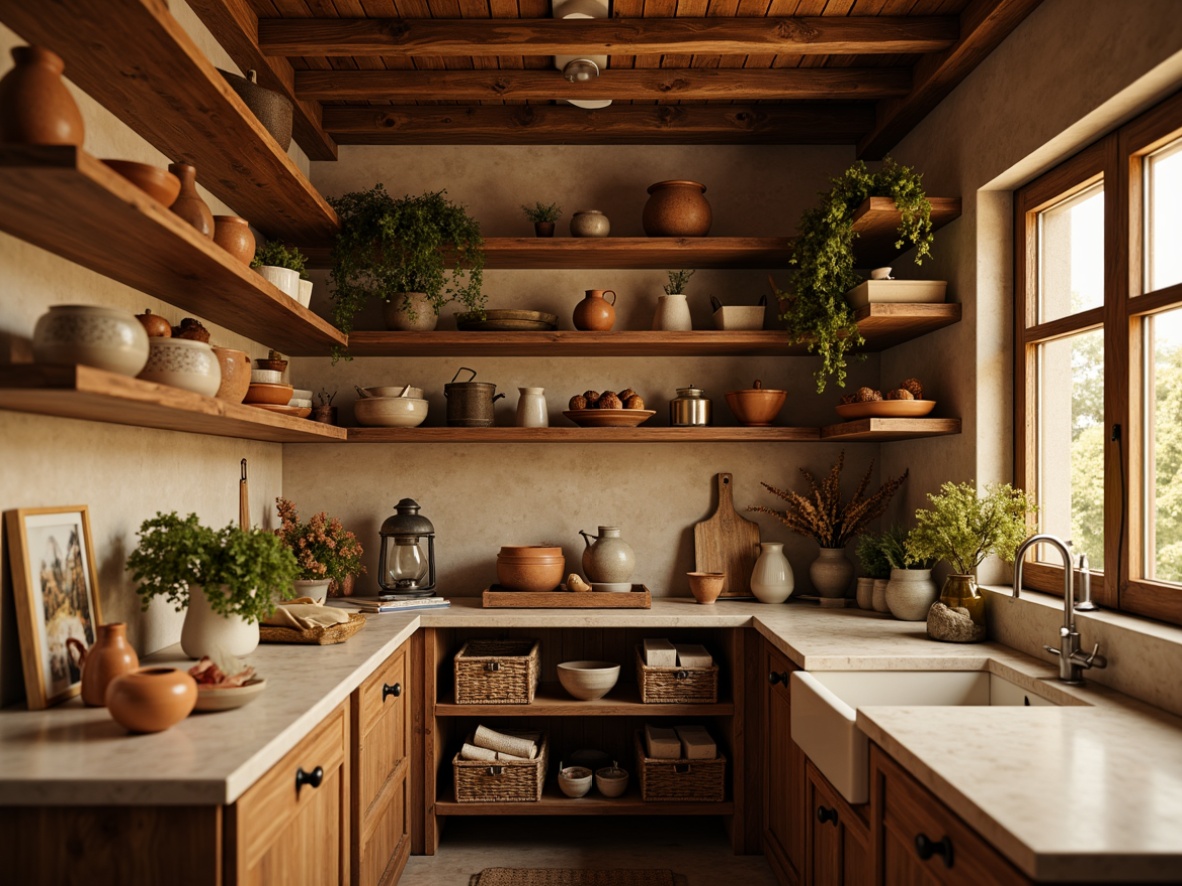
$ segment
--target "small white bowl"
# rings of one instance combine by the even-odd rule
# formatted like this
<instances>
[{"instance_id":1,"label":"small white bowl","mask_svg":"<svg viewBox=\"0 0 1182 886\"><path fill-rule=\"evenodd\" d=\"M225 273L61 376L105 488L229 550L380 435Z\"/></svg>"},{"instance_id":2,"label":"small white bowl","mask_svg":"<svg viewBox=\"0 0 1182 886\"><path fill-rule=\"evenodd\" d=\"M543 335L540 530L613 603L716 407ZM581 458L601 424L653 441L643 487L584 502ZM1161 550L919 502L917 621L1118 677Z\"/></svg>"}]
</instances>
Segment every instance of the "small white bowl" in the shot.
<instances>
[{"instance_id":1,"label":"small white bowl","mask_svg":"<svg viewBox=\"0 0 1182 886\"><path fill-rule=\"evenodd\" d=\"M595 786L604 797L615 798L620 796L627 790L629 775L627 771L620 768L614 762L612 766L599 769L595 772Z\"/></svg>"},{"instance_id":2,"label":"small white bowl","mask_svg":"<svg viewBox=\"0 0 1182 886\"><path fill-rule=\"evenodd\" d=\"M292 398L287 405L296 408L312 408L312 399Z\"/></svg>"},{"instance_id":3,"label":"small white bowl","mask_svg":"<svg viewBox=\"0 0 1182 886\"><path fill-rule=\"evenodd\" d=\"M607 695L617 682L620 671L620 665L612 662L600 661L571 661L557 664L557 671L560 683L567 692L577 699L591 701L599 699Z\"/></svg>"},{"instance_id":4,"label":"small white bowl","mask_svg":"<svg viewBox=\"0 0 1182 886\"><path fill-rule=\"evenodd\" d=\"M585 796L590 790L593 779L593 775L590 769L579 766L561 767L558 776L558 783L560 788L565 795L572 798L579 798Z\"/></svg>"},{"instance_id":5,"label":"small white bowl","mask_svg":"<svg viewBox=\"0 0 1182 886\"><path fill-rule=\"evenodd\" d=\"M380 427L418 427L426 419L428 410L428 401L424 399L385 397L373 397L356 400L354 404L354 416L361 425Z\"/></svg>"},{"instance_id":6,"label":"small white bowl","mask_svg":"<svg viewBox=\"0 0 1182 886\"><path fill-rule=\"evenodd\" d=\"M311 400L313 396L313 392L308 389L293 389L293 398L301 400Z\"/></svg>"},{"instance_id":7,"label":"small white bowl","mask_svg":"<svg viewBox=\"0 0 1182 886\"><path fill-rule=\"evenodd\" d=\"M282 383L283 372L278 370L260 369L253 369L251 372L251 383L260 384L277 384Z\"/></svg>"}]
</instances>

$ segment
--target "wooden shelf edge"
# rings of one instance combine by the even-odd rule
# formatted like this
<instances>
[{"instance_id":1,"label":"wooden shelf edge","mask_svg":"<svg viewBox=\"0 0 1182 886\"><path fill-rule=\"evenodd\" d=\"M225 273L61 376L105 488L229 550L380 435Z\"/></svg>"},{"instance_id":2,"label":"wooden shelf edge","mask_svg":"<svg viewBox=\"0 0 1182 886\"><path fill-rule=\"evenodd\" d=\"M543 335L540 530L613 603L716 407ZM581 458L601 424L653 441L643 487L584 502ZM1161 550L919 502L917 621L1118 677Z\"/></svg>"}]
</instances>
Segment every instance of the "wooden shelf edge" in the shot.
<instances>
[{"instance_id":1,"label":"wooden shelf edge","mask_svg":"<svg viewBox=\"0 0 1182 886\"><path fill-rule=\"evenodd\" d=\"M437 799L434 804L435 815L443 816L496 815L546 815L573 816L596 815L709 816L731 815L735 812L733 801L713 802L646 802L630 792L620 799L609 799L589 794L581 798L570 798L544 793L542 799L536 802L461 802Z\"/></svg>"},{"instance_id":2,"label":"wooden shelf edge","mask_svg":"<svg viewBox=\"0 0 1182 886\"><path fill-rule=\"evenodd\" d=\"M436 717L543 716L600 716L697 717L730 716L734 714L734 703L727 701L697 704L646 704L641 701L638 687L634 684L617 685L607 697L594 701L582 701L569 697L558 683L541 683L538 688L533 703L520 705L484 705L458 704L453 701L436 702L434 708Z\"/></svg>"},{"instance_id":3,"label":"wooden shelf edge","mask_svg":"<svg viewBox=\"0 0 1182 886\"><path fill-rule=\"evenodd\" d=\"M920 438L961 434L961 418L867 418L828 426L819 429L822 441L870 441L889 442Z\"/></svg>"},{"instance_id":4,"label":"wooden shelf edge","mask_svg":"<svg viewBox=\"0 0 1182 886\"><path fill-rule=\"evenodd\" d=\"M348 428L348 442L357 444L374 443L665 443L675 442L698 443L814 442L820 439L820 430L816 428L786 427L746 428L742 427L704 428L679 427L599 428L560 427L538 428L499 427L480 428L420 427L416 428Z\"/></svg>"}]
</instances>

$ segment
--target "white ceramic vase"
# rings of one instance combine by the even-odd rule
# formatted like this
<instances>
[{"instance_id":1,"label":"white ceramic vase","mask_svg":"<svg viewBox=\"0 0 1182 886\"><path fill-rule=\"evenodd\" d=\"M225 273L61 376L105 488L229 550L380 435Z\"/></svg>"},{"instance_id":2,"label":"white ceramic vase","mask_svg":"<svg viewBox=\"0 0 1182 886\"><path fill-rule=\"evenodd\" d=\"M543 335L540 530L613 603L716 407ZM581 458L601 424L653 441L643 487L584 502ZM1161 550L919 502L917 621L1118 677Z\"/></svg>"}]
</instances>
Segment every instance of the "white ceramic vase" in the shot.
<instances>
[{"instance_id":1,"label":"white ceramic vase","mask_svg":"<svg viewBox=\"0 0 1182 886\"><path fill-rule=\"evenodd\" d=\"M692 322L687 300L685 294L664 294L659 296L653 323L653 330L678 331L692 331Z\"/></svg>"},{"instance_id":2,"label":"white ceramic vase","mask_svg":"<svg viewBox=\"0 0 1182 886\"><path fill-rule=\"evenodd\" d=\"M182 651L191 658L197 659L219 651L238 657L245 657L257 649L260 641L259 625L236 615L224 616L214 610L203 587L191 586L189 597L189 603L182 628L181 641Z\"/></svg>"},{"instance_id":3,"label":"white ceramic vase","mask_svg":"<svg viewBox=\"0 0 1182 886\"><path fill-rule=\"evenodd\" d=\"M438 321L438 315L433 304L425 293L411 292L409 293L395 293L390 296L390 300L383 304L383 315L387 329L394 331L434 331Z\"/></svg>"},{"instance_id":4,"label":"white ceramic vase","mask_svg":"<svg viewBox=\"0 0 1182 886\"><path fill-rule=\"evenodd\" d=\"M784 544L765 542L761 544L761 552L755 564L750 580L751 591L760 602L769 604L782 603L790 597L794 590L794 575L790 564L782 550Z\"/></svg>"},{"instance_id":5,"label":"white ceramic vase","mask_svg":"<svg viewBox=\"0 0 1182 886\"><path fill-rule=\"evenodd\" d=\"M845 555L844 548L820 548L818 558L809 567L810 578L818 596L826 598L840 598L845 597L854 573L854 566Z\"/></svg>"},{"instance_id":6,"label":"white ceramic vase","mask_svg":"<svg viewBox=\"0 0 1182 886\"><path fill-rule=\"evenodd\" d=\"M296 598L305 597L311 598L316 603L324 603L328 595L331 579L302 579L293 581Z\"/></svg>"},{"instance_id":7,"label":"white ceramic vase","mask_svg":"<svg viewBox=\"0 0 1182 886\"><path fill-rule=\"evenodd\" d=\"M265 265L255 269L261 276L281 291L298 301L300 292L300 279L299 272L286 268Z\"/></svg>"},{"instance_id":8,"label":"white ceramic vase","mask_svg":"<svg viewBox=\"0 0 1182 886\"><path fill-rule=\"evenodd\" d=\"M930 607L939 598L939 592L931 576L931 569L892 569L890 579L885 590L885 603L891 614L899 620L912 621L925 621Z\"/></svg>"},{"instance_id":9,"label":"white ceramic vase","mask_svg":"<svg viewBox=\"0 0 1182 886\"><path fill-rule=\"evenodd\" d=\"M538 387L519 387L519 398L516 409L516 427L548 427L548 416L546 403L544 395L544 388Z\"/></svg>"}]
</instances>

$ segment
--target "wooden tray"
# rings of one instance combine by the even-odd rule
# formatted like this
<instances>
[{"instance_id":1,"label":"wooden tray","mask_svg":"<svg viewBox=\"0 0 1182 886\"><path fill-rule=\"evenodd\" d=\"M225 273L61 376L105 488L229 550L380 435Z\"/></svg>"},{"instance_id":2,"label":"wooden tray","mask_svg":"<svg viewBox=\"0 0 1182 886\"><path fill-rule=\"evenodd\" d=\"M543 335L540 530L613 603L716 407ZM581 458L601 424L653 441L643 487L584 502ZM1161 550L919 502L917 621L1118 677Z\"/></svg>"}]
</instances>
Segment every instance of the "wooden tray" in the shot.
<instances>
[{"instance_id":1,"label":"wooden tray","mask_svg":"<svg viewBox=\"0 0 1182 886\"><path fill-rule=\"evenodd\" d=\"M526 592L499 590L496 584L483 591L483 608L554 608L575 609L600 608L651 609L651 595L649 589L642 584L635 584L631 593L605 592Z\"/></svg>"},{"instance_id":2,"label":"wooden tray","mask_svg":"<svg viewBox=\"0 0 1182 886\"><path fill-rule=\"evenodd\" d=\"M344 642L356 633L364 626L366 619L362 613L352 613L349 622L325 627L319 627L301 631L293 628L267 625L260 625L260 642L317 645L330 645Z\"/></svg>"}]
</instances>

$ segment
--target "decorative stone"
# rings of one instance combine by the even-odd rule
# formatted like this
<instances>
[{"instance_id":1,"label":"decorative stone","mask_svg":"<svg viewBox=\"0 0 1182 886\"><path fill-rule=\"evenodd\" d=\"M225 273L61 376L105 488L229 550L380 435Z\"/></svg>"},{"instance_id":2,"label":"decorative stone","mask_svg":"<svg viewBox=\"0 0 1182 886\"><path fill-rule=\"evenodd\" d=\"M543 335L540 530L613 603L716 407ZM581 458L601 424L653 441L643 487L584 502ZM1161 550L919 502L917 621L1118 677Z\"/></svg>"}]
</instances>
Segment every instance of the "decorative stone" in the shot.
<instances>
[{"instance_id":1,"label":"decorative stone","mask_svg":"<svg viewBox=\"0 0 1182 886\"><path fill-rule=\"evenodd\" d=\"M927 615L927 633L930 638L946 642L978 642L985 639L986 629L973 621L968 609L962 608L950 608L938 602L932 605Z\"/></svg>"}]
</instances>

